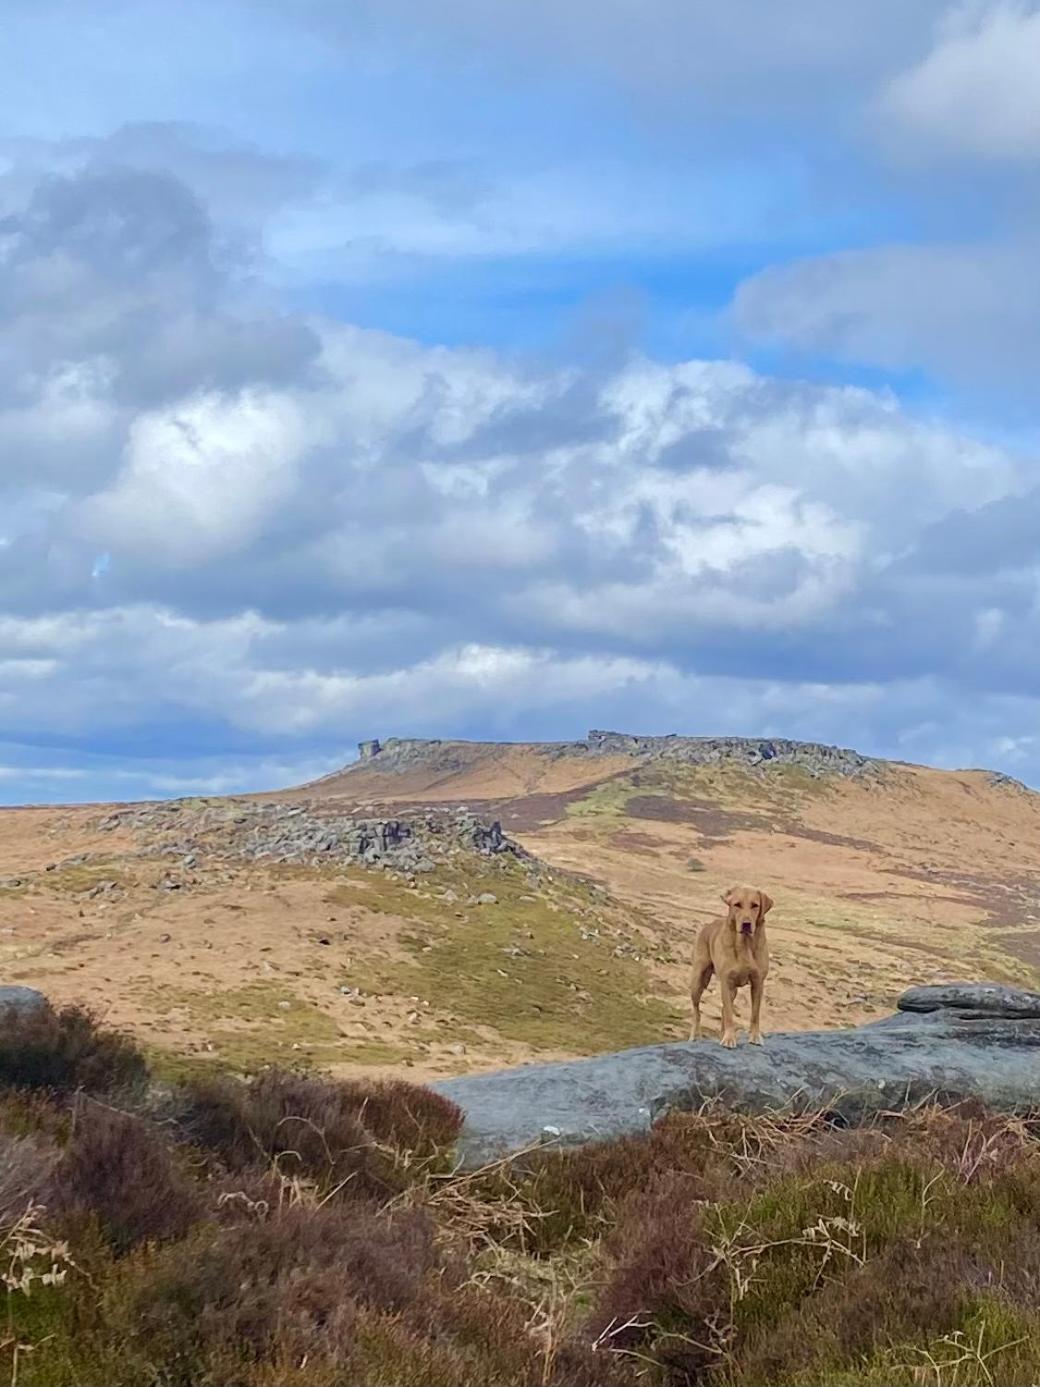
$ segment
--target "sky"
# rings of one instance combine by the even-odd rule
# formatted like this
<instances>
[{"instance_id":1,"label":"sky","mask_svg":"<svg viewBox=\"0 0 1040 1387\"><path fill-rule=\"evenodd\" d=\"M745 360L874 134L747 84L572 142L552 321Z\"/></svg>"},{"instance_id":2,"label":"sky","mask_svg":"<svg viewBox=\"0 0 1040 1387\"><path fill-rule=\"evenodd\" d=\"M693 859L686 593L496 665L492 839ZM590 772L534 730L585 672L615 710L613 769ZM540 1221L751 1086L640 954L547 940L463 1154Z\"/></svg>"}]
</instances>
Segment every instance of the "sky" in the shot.
<instances>
[{"instance_id":1,"label":"sky","mask_svg":"<svg viewBox=\"0 0 1040 1387\"><path fill-rule=\"evenodd\" d=\"M647 733L777 735L831 742L898 759L998 769L1040 787L1040 274L1040 4L1019 0L460 0L3 0L0 101L0 804L265 790L320 775L352 758L357 740L380 735L567 740L598 726Z\"/></svg>"}]
</instances>

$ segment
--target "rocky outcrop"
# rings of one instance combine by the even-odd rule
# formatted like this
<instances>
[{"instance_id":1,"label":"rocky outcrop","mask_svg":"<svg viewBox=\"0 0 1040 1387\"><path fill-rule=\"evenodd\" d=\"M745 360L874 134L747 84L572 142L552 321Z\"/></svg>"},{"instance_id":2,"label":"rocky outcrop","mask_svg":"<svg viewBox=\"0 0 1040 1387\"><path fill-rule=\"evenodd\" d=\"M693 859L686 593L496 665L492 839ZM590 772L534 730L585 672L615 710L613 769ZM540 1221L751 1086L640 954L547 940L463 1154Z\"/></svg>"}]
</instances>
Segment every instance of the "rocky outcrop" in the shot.
<instances>
[{"instance_id":1,"label":"rocky outcrop","mask_svg":"<svg viewBox=\"0 0 1040 1387\"><path fill-rule=\"evenodd\" d=\"M876 1110L902 1107L933 1097L952 1102L974 1097L1001 1111L1040 1108L1040 994L991 985L967 984L914 988L901 997L896 1015L854 1029L770 1035L765 1046L726 1050L713 1040L666 1044L577 1060L441 1081L432 1087L461 1105L467 1117L461 1143L461 1157L469 1166L544 1141L572 1145L644 1130L667 1109L691 1109L715 1098L744 1111L830 1108L851 1122Z\"/></svg>"},{"instance_id":2,"label":"rocky outcrop","mask_svg":"<svg viewBox=\"0 0 1040 1387\"><path fill-rule=\"evenodd\" d=\"M828 745L773 738L642 736L594 730L589 732L586 742L588 750L596 754L625 754L652 761L668 760L689 764L711 764L726 762L749 767L763 767L771 764L797 766L814 776L826 775L859 776L877 769L881 763L852 750Z\"/></svg>"},{"instance_id":3,"label":"rocky outcrop","mask_svg":"<svg viewBox=\"0 0 1040 1387\"><path fill-rule=\"evenodd\" d=\"M774 738L643 736L592 729L585 739L571 742L531 744L527 749L548 759L575 756L627 756L646 763L667 761L693 765L727 762L751 768L779 765L797 766L812 775L860 776L877 773L884 763L846 748ZM505 744L456 742L431 739L408 739L390 738L383 742L372 740L359 743L359 765L389 773L402 773L423 769L449 774L463 771L483 754L491 755L502 751Z\"/></svg>"},{"instance_id":4,"label":"rocky outcrop","mask_svg":"<svg viewBox=\"0 0 1040 1387\"><path fill-rule=\"evenodd\" d=\"M503 853L521 854L522 850L504 835L498 822L486 822L466 811L427 812L392 818L369 818L291 802L222 801L214 803L189 800L131 806L104 817L97 826L102 832L128 828L146 840L145 855L179 858L191 868L203 857L211 862L277 862L316 865L334 863L384 867L406 874L431 871L440 862L463 851L488 856Z\"/></svg>"}]
</instances>

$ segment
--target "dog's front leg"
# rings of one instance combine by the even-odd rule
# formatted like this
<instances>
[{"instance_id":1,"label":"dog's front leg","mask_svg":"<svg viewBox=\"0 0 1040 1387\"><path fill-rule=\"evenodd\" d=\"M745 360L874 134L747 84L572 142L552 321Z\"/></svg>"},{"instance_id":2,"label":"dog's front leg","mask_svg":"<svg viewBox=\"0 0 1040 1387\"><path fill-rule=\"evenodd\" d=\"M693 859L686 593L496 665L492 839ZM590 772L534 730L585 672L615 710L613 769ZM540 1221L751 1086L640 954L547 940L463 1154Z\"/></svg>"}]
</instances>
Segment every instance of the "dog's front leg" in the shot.
<instances>
[{"instance_id":1,"label":"dog's front leg","mask_svg":"<svg viewBox=\"0 0 1040 1387\"><path fill-rule=\"evenodd\" d=\"M726 1048L736 1048L737 1043L734 1011L735 989L731 981L723 974L719 979L722 999L722 1025L721 1044Z\"/></svg>"},{"instance_id":2,"label":"dog's front leg","mask_svg":"<svg viewBox=\"0 0 1040 1387\"><path fill-rule=\"evenodd\" d=\"M751 1022L749 1034L749 1040L751 1044L761 1045L763 1042L760 1024L760 1017L764 988L764 979L757 973L752 976L750 981L751 995Z\"/></svg>"}]
</instances>

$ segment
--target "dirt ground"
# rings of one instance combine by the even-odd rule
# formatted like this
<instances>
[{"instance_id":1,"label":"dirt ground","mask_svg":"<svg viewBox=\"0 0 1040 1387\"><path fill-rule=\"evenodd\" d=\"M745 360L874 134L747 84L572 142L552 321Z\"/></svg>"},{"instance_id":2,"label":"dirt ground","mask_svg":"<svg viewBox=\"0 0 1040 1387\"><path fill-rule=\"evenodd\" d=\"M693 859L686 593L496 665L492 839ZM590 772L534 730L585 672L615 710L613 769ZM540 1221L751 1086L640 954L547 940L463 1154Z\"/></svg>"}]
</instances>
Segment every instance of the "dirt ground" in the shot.
<instances>
[{"instance_id":1,"label":"dirt ground","mask_svg":"<svg viewBox=\"0 0 1040 1387\"><path fill-rule=\"evenodd\" d=\"M765 1008L766 1030L843 1026L886 1013L905 986L967 977L1035 984L1040 953L1040 797L984 775L892 766L879 779L811 781L803 776L701 768L647 770L621 758L549 760L526 748L475 758L433 787L426 775L345 775L307 792L343 804L464 803L496 818L530 851L565 874L532 891L514 883L484 917L438 881L389 885L384 873L199 861L169 890L169 863L144 855L130 831L100 832L106 806L0 810L0 980L38 987L57 1002L81 1002L142 1038L162 1070L221 1063L245 1070L266 1062L315 1064L338 1073L408 1070L416 1079L581 1053L571 1005L586 1015L594 1047L648 1041L685 1035L689 962L697 925L717 913L720 892L747 879L767 889L777 903L768 921L772 963ZM526 1025L507 1006L512 987L531 1002ZM597 894L570 886L569 872L607 888ZM709 1032L718 1015L717 993L705 999ZM480 1012L481 969L488 979L488 1014Z\"/></svg>"}]
</instances>

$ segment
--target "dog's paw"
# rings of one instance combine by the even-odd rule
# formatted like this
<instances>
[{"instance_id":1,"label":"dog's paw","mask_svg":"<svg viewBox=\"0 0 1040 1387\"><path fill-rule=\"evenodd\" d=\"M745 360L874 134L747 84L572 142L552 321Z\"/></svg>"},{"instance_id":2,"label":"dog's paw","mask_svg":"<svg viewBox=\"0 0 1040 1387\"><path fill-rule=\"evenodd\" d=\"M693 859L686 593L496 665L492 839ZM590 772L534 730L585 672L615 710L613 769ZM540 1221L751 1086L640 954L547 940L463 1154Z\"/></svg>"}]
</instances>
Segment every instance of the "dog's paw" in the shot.
<instances>
[{"instance_id":1,"label":"dog's paw","mask_svg":"<svg viewBox=\"0 0 1040 1387\"><path fill-rule=\"evenodd\" d=\"M755 1045L762 1046L764 1042L763 1036L759 1033L753 1033L749 1035L749 1043Z\"/></svg>"},{"instance_id":2,"label":"dog's paw","mask_svg":"<svg viewBox=\"0 0 1040 1387\"><path fill-rule=\"evenodd\" d=\"M724 1035L721 1039L721 1043L724 1048L731 1049L737 1048L737 1040L735 1035Z\"/></svg>"}]
</instances>

